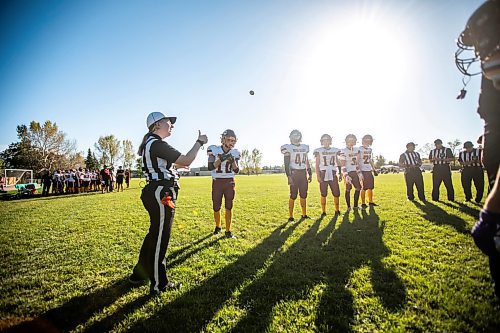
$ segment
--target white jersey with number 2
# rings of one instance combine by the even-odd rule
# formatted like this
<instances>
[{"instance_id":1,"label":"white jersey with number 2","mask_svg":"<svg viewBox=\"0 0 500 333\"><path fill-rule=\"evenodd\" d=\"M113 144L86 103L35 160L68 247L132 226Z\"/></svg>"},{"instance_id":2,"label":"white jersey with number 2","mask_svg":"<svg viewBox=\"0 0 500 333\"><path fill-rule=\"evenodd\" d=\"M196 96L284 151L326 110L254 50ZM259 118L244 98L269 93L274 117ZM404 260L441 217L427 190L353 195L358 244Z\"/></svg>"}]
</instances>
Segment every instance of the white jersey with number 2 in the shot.
<instances>
[{"instance_id":1,"label":"white jersey with number 2","mask_svg":"<svg viewBox=\"0 0 500 333\"><path fill-rule=\"evenodd\" d=\"M362 146L360 148L359 147L361 155L360 166L361 171L372 171L373 169L371 165L371 163L373 156L373 152L371 147L366 147Z\"/></svg>"}]
</instances>

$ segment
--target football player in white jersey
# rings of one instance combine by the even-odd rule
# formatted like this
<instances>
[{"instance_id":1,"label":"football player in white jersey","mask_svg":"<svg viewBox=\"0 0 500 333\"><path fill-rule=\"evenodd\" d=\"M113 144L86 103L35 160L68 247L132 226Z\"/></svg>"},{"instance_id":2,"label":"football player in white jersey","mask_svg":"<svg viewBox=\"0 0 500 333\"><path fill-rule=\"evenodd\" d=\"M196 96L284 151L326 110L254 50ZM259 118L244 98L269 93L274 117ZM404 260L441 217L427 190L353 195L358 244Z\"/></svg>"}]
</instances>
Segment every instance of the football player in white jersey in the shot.
<instances>
[{"instance_id":1,"label":"football player in white jersey","mask_svg":"<svg viewBox=\"0 0 500 333\"><path fill-rule=\"evenodd\" d=\"M340 189L337 177L337 169L339 164L338 157L340 150L331 146L332 142L332 137L328 134L322 134L320 141L322 146L314 150L316 174L320 189L321 199L322 217L326 216L326 204L329 187L335 200L334 201L335 213L336 215L340 213L339 208Z\"/></svg>"},{"instance_id":2,"label":"football player in white jersey","mask_svg":"<svg viewBox=\"0 0 500 333\"><path fill-rule=\"evenodd\" d=\"M214 234L219 234L221 231L221 216L220 212L223 196L225 200L225 238L236 238L231 231L232 215L232 210L235 193L235 183L234 178L235 174L239 172L239 167L238 163L240 158L240 152L236 149L234 149L237 139L235 132L231 129L227 129L221 134L221 146L212 145L207 148L208 160L208 167L212 172L212 197L214 214L215 226Z\"/></svg>"},{"instance_id":3,"label":"football player in white jersey","mask_svg":"<svg viewBox=\"0 0 500 333\"><path fill-rule=\"evenodd\" d=\"M285 144L281 146L281 151L284 156L284 162L286 174L288 178L288 183L290 187L289 210L289 217L288 221L294 221L293 213L294 209L294 204L298 194L300 194L300 204L302 212L302 219L310 218L307 215L306 202L308 187L308 182L311 182L312 178L312 172L310 167L308 158L309 146L301 143L302 135L300 131L293 129L289 136L290 140L290 144Z\"/></svg>"},{"instance_id":4,"label":"football player in white jersey","mask_svg":"<svg viewBox=\"0 0 500 333\"><path fill-rule=\"evenodd\" d=\"M339 157L342 175L345 181L345 196L347 207L347 211L351 211L350 196L350 192L353 186L355 188L354 199L354 208L359 209L358 205L361 188L362 188L361 183L364 180L359 166L361 157L359 148L354 146L358 141L354 134L348 134L345 139L346 147L341 149Z\"/></svg>"},{"instance_id":5,"label":"football player in white jersey","mask_svg":"<svg viewBox=\"0 0 500 333\"><path fill-rule=\"evenodd\" d=\"M363 177L363 181L361 193L362 208L365 209L367 208L365 195L368 194L368 202L370 206L379 206L373 202L374 176L378 176L375 166L373 162L373 154L371 146L373 143L373 137L368 134L362 137L362 145L360 148L361 159L360 160L360 167Z\"/></svg>"}]
</instances>

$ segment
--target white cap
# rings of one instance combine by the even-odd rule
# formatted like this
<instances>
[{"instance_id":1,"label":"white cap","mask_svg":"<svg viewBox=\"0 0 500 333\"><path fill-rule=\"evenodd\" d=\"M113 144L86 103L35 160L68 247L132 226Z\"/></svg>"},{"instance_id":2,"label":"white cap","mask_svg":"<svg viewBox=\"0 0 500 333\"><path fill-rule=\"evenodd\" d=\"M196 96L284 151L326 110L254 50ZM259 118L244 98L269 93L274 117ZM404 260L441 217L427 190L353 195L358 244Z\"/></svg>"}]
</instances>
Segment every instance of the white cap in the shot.
<instances>
[{"instance_id":1,"label":"white cap","mask_svg":"<svg viewBox=\"0 0 500 333\"><path fill-rule=\"evenodd\" d=\"M173 125L176 121L177 117L168 117L163 114L164 113L158 112L153 112L149 114L147 118L147 126L148 128L155 123L160 120L165 119L163 118L168 118Z\"/></svg>"}]
</instances>

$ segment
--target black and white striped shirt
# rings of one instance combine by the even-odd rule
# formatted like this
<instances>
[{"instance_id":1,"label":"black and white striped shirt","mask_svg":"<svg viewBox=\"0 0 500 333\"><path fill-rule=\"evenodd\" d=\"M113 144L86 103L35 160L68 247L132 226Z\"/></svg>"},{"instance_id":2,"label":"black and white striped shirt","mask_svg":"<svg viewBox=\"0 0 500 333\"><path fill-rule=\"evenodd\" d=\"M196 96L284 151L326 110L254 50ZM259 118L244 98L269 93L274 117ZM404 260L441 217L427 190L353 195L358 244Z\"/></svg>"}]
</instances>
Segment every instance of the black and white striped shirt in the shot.
<instances>
[{"instance_id":1,"label":"black and white striped shirt","mask_svg":"<svg viewBox=\"0 0 500 333\"><path fill-rule=\"evenodd\" d=\"M146 143L142 155L142 168L145 173L146 177L149 181L154 180L174 180L178 179L177 171L172 168L173 163L178 159L181 153L167 143L162 141L161 137L155 134L150 134L146 141Z\"/></svg>"},{"instance_id":2,"label":"black and white striped shirt","mask_svg":"<svg viewBox=\"0 0 500 333\"><path fill-rule=\"evenodd\" d=\"M420 155L418 152L409 152L407 151L400 155L399 164L405 168L420 167L422 163Z\"/></svg>"},{"instance_id":3,"label":"black and white striped shirt","mask_svg":"<svg viewBox=\"0 0 500 333\"><path fill-rule=\"evenodd\" d=\"M473 148L471 152L467 152L466 150L460 152L459 155L458 159L460 163L462 163L464 167L482 167L481 158L482 153L481 149ZM471 162L470 164L466 162Z\"/></svg>"},{"instance_id":4,"label":"black and white striped shirt","mask_svg":"<svg viewBox=\"0 0 500 333\"><path fill-rule=\"evenodd\" d=\"M429 160L435 165L449 164L450 162L449 161L445 161L445 158L454 158L453 154L450 148L443 147L439 149L438 148L431 150L431 151L429 155ZM434 159L439 159L437 160L432 160Z\"/></svg>"}]
</instances>

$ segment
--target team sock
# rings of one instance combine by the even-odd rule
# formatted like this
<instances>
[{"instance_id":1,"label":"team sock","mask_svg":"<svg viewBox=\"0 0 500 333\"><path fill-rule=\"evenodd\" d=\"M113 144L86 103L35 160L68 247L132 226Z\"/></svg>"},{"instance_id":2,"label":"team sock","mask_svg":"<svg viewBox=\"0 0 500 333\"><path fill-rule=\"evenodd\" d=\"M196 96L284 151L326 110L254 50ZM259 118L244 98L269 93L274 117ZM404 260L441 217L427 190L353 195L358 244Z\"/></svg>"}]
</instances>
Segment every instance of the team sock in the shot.
<instances>
[{"instance_id":1,"label":"team sock","mask_svg":"<svg viewBox=\"0 0 500 333\"><path fill-rule=\"evenodd\" d=\"M345 191L345 198L347 206L348 207L352 206L350 204L350 191Z\"/></svg>"},{"instance_id":2,"label":"team sock","mask_svg":"<svg viewBox=\"0 0 500 333\"><path fill-rule=\"evenodd\" d=\"M369 189L367 190L368 198L369 203L373 203L373 190L371 189Z\"/></svg>"},{"instance_id":3,"label":"team sock","mask_svg":"<svg viewBox=\"0 0 500 333\"><path fill-rule=\"evenodd\" d=\"M302 216L306 216L307 215L306 212L306 199L304 198L300 198L300 204L302 212Z\"/></svg>"},{"instance_id":4,"label":"team sock","mask_svg":"<svg viewBox=\"0 0 500 333\"><path fill-rule=\"evenodd\" d=\"M289 199L289 217L292 218L293 218L294 204L295 200L293 199Z\"/></svg>"},{"instance_id":5,"label":"team sock","mask_svg":"<svg viewBox=\"0 0 500 333\"><path fill-rule=\"evenodd\" d=\"M227 209L225 211L225 218L226 232L230 232L231 230L232 215L232 211Z\"/></svg>"},{"instance_id":6,"label":"team sock","mask_svg":"<svg viewBox=\"0 0 500 333\"><path fill-rule=\"evenodd\" d=\"M216 227L220 228L221 226L221 221L220 210L218 211L214 211L214 218L216 225Z\"/></svg>"},{"instance_id":7,"label":"team sock","mask_svg":"<svg viewBox=\"0 0 500 333\"><path fill-rule=\"evenodd\" d=\"M362 204L365 204L365 197L366 191L362 190L360 193Z\"/></svg>"},{"instance_id":8,"label":"team sock","mask_svg":"<svg viewBox=\"0 0 500 333\"><path fill-rule=\"evenodd\" d=\"M339 211L339 197L334 197L334 203L335 211Z\"/></svg>"},{"instance_id":9,"label":"team sock","mask_svg":"<svg viewBox=\"0 0 500 333\"><path fill-rule=\"evenodd\" d=\"M325 213L326 211L326 197L321 196L321 204L322 212Z\"/></svg>"},{"instance_id":10,"label":"team sock","mask_svg":"<svg viewBox=\"0 0 500 333\"><path fill-rule=\"evenodd\" d=\"M359 200L360 192L359 190L355 190L354 197L354 206L357 207L358 205Z\"/></svg>"}]
</instances>

